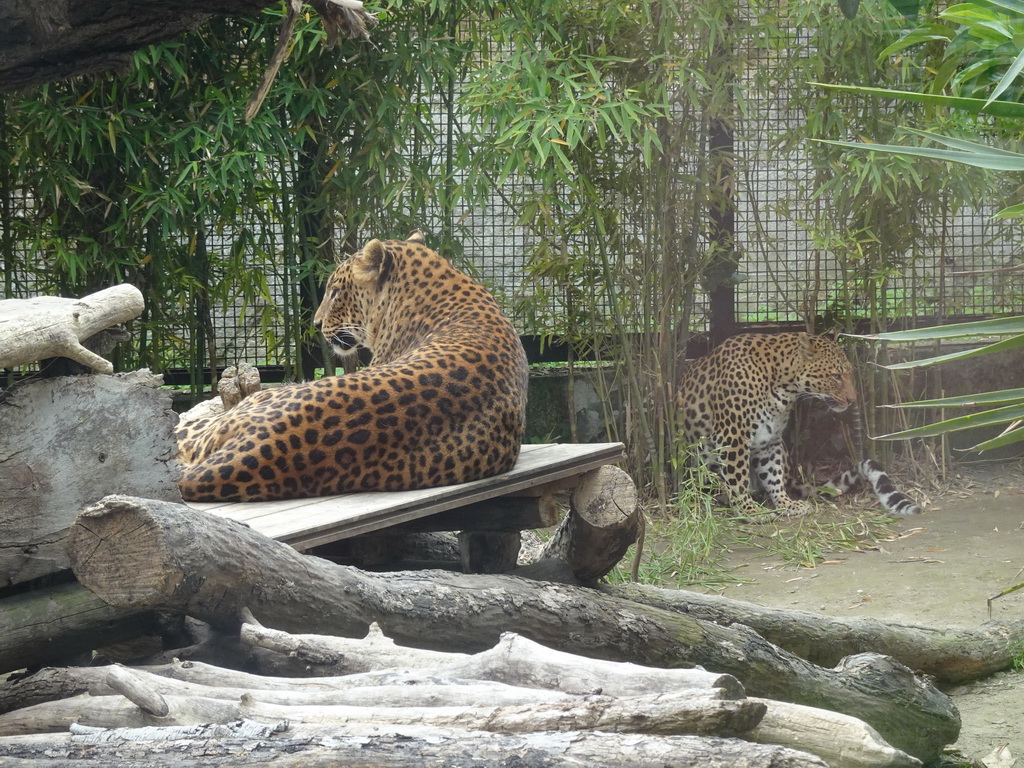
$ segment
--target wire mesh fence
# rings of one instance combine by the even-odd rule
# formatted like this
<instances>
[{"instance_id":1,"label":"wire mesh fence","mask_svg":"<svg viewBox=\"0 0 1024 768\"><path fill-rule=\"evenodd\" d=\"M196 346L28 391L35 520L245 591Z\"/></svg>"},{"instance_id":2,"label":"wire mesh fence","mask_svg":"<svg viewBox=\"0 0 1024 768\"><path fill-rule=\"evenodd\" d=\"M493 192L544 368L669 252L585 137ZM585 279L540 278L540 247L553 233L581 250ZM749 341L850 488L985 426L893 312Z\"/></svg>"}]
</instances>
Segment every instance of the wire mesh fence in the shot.
<instances>
[{"instance_id":1,"label":"wire mesh fence","mask_svg":"<svg viewBox=\"0 0 1024 768\"><path fill-rule=\"evenodd\" d=\"M884 275L863 275L869 265L849 253L837 252L816 225L832 204L828 197L815 197L819 170L803 147L784 148L778 139L804 117L788 105L786 87L770 92L757 85L754 68L748 66L739 79L744 105L729 128L735 176L732 192L735 220L734 240L740 259L734 279L735 323L746 326L799 322L807 315L864 313L882 306L886 318L974 317L1024 310L1024 275L1020 270L1020 229L993 219L987 210L953 210L922 223L923 237L895 253ZM575 285L536 272L530 261L545 236L523 224L521 205L537 182L525 176L512 176L482 198L448 204L449 194L438 194L439 203L419 212L419 224L429 235L440 233L459 242L454 259L492 289L523 335L549 334L570 306L572 290L601 294L600 279L589 273L575 278ZM244 271L259 273L267 285L264 299L226 289L212 302L208 331L215 341L213 360L222 365L243 360L265 366L287 366L299 353L290 325L308 322L311 307L297 286L309 277L309 267L293 256L300 229L241 212L237 229L207 232L204 246L212 264L240 260ZM55 237L60 223L48 220L21 185L4 189L4 297L17 298L61 290L49 272L47 237ZM459 102L459 82L447 93L441 88L423 95L437 142L410 147L410 163L433 167L452 189L471 182L473 160L454 156L449 146L468 123ZM164 344L162 363L168 370L212 363L193 354L201 322L183 303L168 314L146 317L147 336ZM629 264L628 244L646 241L647 212L629 209L632 199L608 199L608 206L621 206L622 252L611 255L617 263ZM360 230L335 234L339 241L361 242L371 237L402 237L407 233ZM706 304L699 296L690 318L692 331L708 331ZM772 69L783 53L760 58L757 67ZM689 170L701 157L678 157L674 164ZM700 250L709 248L705 232L695 235ZM593 237L569 246L587 248ZM322 264L317 279L330 267ZM739 40L737 51L750 42Z\"/></svg>"}]
</instances>

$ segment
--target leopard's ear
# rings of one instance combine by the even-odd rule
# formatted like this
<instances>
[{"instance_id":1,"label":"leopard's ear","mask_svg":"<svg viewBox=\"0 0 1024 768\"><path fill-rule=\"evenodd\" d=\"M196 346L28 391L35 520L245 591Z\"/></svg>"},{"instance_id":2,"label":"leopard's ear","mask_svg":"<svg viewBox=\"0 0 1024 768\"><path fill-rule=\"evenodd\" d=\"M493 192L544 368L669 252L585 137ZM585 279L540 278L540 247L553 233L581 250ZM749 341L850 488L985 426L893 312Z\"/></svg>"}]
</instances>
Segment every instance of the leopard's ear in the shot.
<instances>
[{"instance_id":1,"label":"leopard's ear","mask_svg":"<svg viewBox=\"0 0 1024 768\"><path fill-rule=\"evenodd\" d=\"M805 359L812 359L815 355L814 337L805 332L800 332L797 334L798 338L798 347L800 355Z\"/></svg>"},{"instance_id":2,"label":"leopard's ear","mask_svg":"<svg viewBox=\"0 0 1024 768\"><path fill-rule=\"evenodd\" d=\"M421 229L415 229L406 237L406 242L410 242L414 243L425 244L425 236Z\"/></svg>"},{"instance_id":3,"label":"leopard's ear","mask_svg":"<svg viewBox=\"0 0 1024 768\"><path fill-rule=\"evenodd\" d=\"M356 254L351 259L353 280L358 284L364 287L374 287L378 289L386 282L394 268L394 257L378 239L372 239Z\"/></svg>"}]
</instances>

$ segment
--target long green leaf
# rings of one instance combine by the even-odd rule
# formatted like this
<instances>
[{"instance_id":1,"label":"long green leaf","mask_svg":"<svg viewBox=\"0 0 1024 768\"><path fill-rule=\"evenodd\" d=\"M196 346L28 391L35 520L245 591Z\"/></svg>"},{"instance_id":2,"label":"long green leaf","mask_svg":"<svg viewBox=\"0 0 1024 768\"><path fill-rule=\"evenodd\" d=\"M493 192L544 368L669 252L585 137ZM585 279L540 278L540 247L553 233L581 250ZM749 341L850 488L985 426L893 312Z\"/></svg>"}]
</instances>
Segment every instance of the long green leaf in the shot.
<instances>
[{"instance_id":1,"label":"long green leaf","mask_svg":"<svg viewBox=\"0 0 1024 768\"><path fill-rule=\"evenodd\" d=\"M997 99L1017 78L1024 69L1024 50L1022 50L1000 80L993 92L987 101L985 106L987 107Z\"/></svg>"},{"instance_id":2,"label":"long green leaf","mask_svg":"<svg viewBox=\"0 0 1024 768\"><path fill-rule=\"evenodd\" d=\"M1024 441L1024 426L1013 429L1008 429L996 437L982 442L972 446L969 450L979 451L979 452L996 448L1022 441Z\"/></svg>"},{"instance_id":3,"label":"long green leaf","mask_svg":"<svg viewBox=\"0 0 1024 768\"><path fill-rule=\"evenodd\" d=\"M961 110L974 114L982 113L1005 118L1024 119L1024 104L1019 103L999 101L987 105L985 99L941 95L862 86L852 86L812 82L811 85L834 90L922 103Z\"/></svg>"},{"instance_id":4,"label":"long green leaf","mask_svg":"<svg viewBox=\"0 0 1024 768\"><path fill-rule=\"evenodd\" d=\"M904 370L933 365L954 360L980 356L1024 347L1024 334L980 347L922 359L882 366L888 370Z\"/></svg>"},{"instance_id":5,"label":"long green leaf","mask_svg":"<svg viewBox=\"0 0 1024 768\"><path fill-rule=\"evenodd\" d=\"M947 407L963 407L1000 404L1009 404L1024 401L1024 388L1014 388L983 393L924 400L895 404L886 404L879 407L892 408L924 408Z\"/></svg>"},{"instance_id":6,"label":"long green leaf","mask_svg":"<svg viewBox=\"0 0 1024 768\"><path fill-rule=\"evenodd\" d=\"M1014 316L997 318L901 331L897 331L866 335L844 334L854 338L900 342L957 338L977 336L1019 334L1024 333L1024 316Z\"/></svg>"},{"instance_id":7,"label":"long green leaf","mask_svg":"<svg viewBox=\"0 0 1024 768\"><path fill-rule=\"evenodd\" d=\"M990 154L1001 154L1013 157L1019 157L1024 156L1020 153L1005 150L976 142L944 136L927 131L923 131L914 129L908 129L911 133L943 144L949 147L966 151L984 152Z\"/></svg>"},{"instance_id":8,"label":"long green leaf","mask_svg":"<svg viewBox=\"0 0 1024 768\"><path fill-rule=\"evenodd\" d=\"M1024 3L1019 0L973 0L977 4L985 7L996 8L1013 15L1024 17Z\"/></svg>"},{"instance_id":9,"label":"long green leaf","mask_svg":"<svg viewBox=\"0 0 1024 768\"><path fill-rule=\"evenodd\" d=\"M926 437L988 425L1012 422L1024 418L1024 404L1013 405L949 419L923 426L879 436L871 439L884 440L904 440L919 437Z\"/></svg>"},{"instance_id":10,"label":"long green leaf","mask_svg":"<svg viewBox=\"0 0 1024 768\"><path fill-rule=\"evenodd\" d=\"M821 143L844 147L896 155L928 158L949 162L956 162L990 170L1024 172L1024 155L1006 155L1004 151L984 152L974 152L938 149L926 147L914 147L828 140L815 140Z\"/></svg>"}]
</instances>

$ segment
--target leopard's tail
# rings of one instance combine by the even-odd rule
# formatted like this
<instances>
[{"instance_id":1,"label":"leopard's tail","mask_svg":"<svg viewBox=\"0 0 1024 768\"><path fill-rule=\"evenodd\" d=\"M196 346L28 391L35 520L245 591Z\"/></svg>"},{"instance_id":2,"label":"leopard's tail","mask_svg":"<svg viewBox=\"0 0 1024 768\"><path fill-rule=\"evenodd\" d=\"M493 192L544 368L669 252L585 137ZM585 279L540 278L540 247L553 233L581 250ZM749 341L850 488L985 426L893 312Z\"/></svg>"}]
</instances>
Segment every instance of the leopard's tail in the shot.
<instances>
[{"instance_id":1,"label":"leopard's tail","mask_svg":"<svg viewBox=\"0 0 1024 768\"><path fill-rule=\"evenodd\" d=\"M889 476L878 462L872 459L863 459L858 466L860 476L869 483L872 489L884 507L890 514L903 516L921 514L923 509L908 496L897 489Z\"/></svg>"},{"instance_id":2,"label":"leopard's tail","mask_svg":"<svg viewBox=\"0 0 1024 768\"><path fill-rule=\"evenodd\" d=\"M870 487L889 514L904 516L922 513L921 507L908 496L897 489L891 478L876 460L864 457L864 431L859 406L855 401L850 410L853 444L856 460L854 468L846 471L837 479L826 485L837 493L845 493L856 487L861 480L865 481Z\"/></svg>"}]
</instances>

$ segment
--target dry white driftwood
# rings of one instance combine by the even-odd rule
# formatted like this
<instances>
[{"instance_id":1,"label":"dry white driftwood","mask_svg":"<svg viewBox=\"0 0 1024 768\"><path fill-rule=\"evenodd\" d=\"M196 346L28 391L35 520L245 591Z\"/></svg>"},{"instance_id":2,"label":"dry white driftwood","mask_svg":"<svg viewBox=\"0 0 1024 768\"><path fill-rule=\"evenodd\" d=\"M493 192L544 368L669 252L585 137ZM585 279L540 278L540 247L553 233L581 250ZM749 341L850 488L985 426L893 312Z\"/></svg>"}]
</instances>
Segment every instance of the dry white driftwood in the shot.
<instances>
[{"instance_id":1,"label":"dry white driftwood","mask_svg":"<svg viewBox=\"0 0 1024 768\"><path fill-rule=\"evenodd\" d=\"M614 662L588 658L549 648L514 633L505 633L493 648L474 654L452 653L398 646L374 624L365 638L359 640L333 636L292 634L259 626L250 616L241 629L243 640L278 652L316 660L320 670L336 658L339 667L354 673L383 670L419 670L424 674L459 679L486 680L533 688L551 689L577 695L601 693L616 696L636 696L648 693L667 693L684 689L722 689L735 699L744 696L743 686L732 676L695 669L661 669L625 662Z\"/></svg>"},{"instance_id":2,"label":"dry white driftwood","mask_svg":"<svg viewBox=\"0 0 1024 768\"><path fill-rule=\"evenodd\" d=\"M67 357L91 368L97 372L108 374L114 372L111 363L85 347L81 342L114 325L128 321L140 315L145 307L142 293L132 285L125 284L106 289L80 299L53 297L42 297L0 300L0 367L13 367L28 364L49 357Z\"/></svg>"},{"instance_id":3,"label":"dry white driftwood","mask_svg":"<svg viewBox=\"0 0 1024 768\"><path fill-rule=\"evenodd\" d=\"M819 758L787 748L716 737L646 735L574 731L519 734L505 734L419 726L393 726L386 728L358 723L326 728L293 723L264 725L242 722L237 728L244 735L225 734L225 726L189 727L187 736L170 742L160 736L182 733L180 728L119 729L109 733L79 726L72 733L15 737L0 741L0 755L6 768L80 768L83 764L122 768L153 764L174 768L201 765L205 768L236 768L257 763L282 768L505 768L511 761L534 766L586 765L590 768L646 768L668 764L676 768L706 768L713 765L734 768L830 768Z\"/></svg>"},{"instance_id":4,"label":"dry white driftwood","mask_svg":"<svg viewBox=\"0 0 1024 768\"><path fill-rule=\"evenodd\" d=\"M822 709L784 702L761 699L766 705L766 713L759 724L742 738L762 743L788 746L818 755L833 768L876 768L883 765L889 768L913 768L923 763L887 743L876 730L858 718Z\"/></svg>"},{"instance_id":5,"label":"dry white driftwood","mask_svg":"<svg viewBox=\"0 0 1024 768\"><path fill-rule=\"evenodd\" d=\"M524 704L497 704L490 702L474 706L458 702L458 691L429 707L388 705L368 707L339 704L275 704L258 699L258 692L247 692L232 700L192 696L164 695L152 689L143 676L123 667L110 667L104 682L124 696L76 697L34 705L0 716L0 736L67 730L71 723L104 727L137 727L145 725L195 725L207 722L228 722L243 718L266 722L280 721L338 725L355 722L388 725L425 725L507 733L539 731L590 730L676 735L688 733L731 736L747 732L758 723L765 711L764 703L736 697L722 689L704 688L622 698L605 695L560 697L559 701L534 701Z\"/></svg>"}]
</instances>

